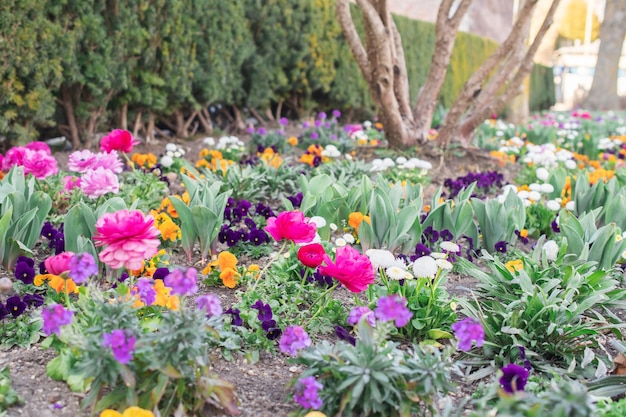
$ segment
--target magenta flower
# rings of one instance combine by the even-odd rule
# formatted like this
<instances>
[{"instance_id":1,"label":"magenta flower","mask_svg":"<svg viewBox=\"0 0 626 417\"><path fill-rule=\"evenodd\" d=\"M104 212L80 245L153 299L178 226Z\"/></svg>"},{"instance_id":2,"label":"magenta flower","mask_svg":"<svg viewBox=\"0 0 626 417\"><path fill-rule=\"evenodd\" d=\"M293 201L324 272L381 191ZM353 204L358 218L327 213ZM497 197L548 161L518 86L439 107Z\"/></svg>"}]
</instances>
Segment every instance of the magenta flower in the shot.
<instances>
[{"instance_id":1,"label":"magenta flower","mask_svg":"<svg viewBox=\"0 0 626 417\"><path fill-rule=\"evenodd\" d=\"M173 295L192 295L198 291L197 282L197 272L195 268L189 268L185 270L178 268L169 273L165 278L164 281L165 286L172 288L171 293Z\"/></svg>"},{"instance_id":2,"label":"magenta flower","mask_svg":"<svg viewBox=\"0 0 626 417\"><path fill-rule=\"evenodd\" d=\"M218 317L222 315L223 311L220 298L214 294L206 294L200 296L196 298L196 305L198 309L202 309L206 311L208 316L213 316Z\"/></svg>"},{"instance_id":3,"label":"magenta flower","mask_svg":"<svg viewBox=\"0 0 626 417\"><path fill-rule=\"evenodd\" d=\"M69 194L70 193L76 188L80 189L81 185L81 178L72 176L66 176L62 178L63 187L64 191Z\"/></svg>"},{"instance_id":4,"label":"magenta flower","mask_svg":"<svg viewBox=\"0 0 626 417\"><path fill-rule=\"evenodd\" d=\"M77 284L83 284L90 276L98 274L98 267L95 260L91 254L84 252L86 253L75 254L70 258L69 265L69 277Z\"/></svg>"},{"instance_id":5,"label":"magenta flower","mask_svg":"<svg viewBox=\"0 0 626 417\"><path fill-rule=\"evenodd\" d=\"M70 267L70 261L74 256L74 252L63 252L57 255L52 256L46 259L44 262L45 267L48 273L55 275L59 275L66 271L69 271Z\"/></svg>"},{"instance_id":6,"label":"magenta flower","mask_svg":"<svg viewBox=\"0 0 626 417\"><path fill-rule=\"evenodd\" d=\"M154 282L151 278L140 278L137 282L135 286L132 290L133 295L138 295L141 302L148 306L153 304L156 299L157 293L153 286Z\"/></svg>"},{"instance_id":7,"label":"magenta flower","mask_svg":"<svg viewBox=\"0 0 626 417\"><path fill-rule=\"evenodd\" d=\"M43 179L58 172L57 160L44 150L33 150L26 148L24 151L24 157L23 161L24 171L25 174L31 174L38 179Z\"/></svg>"},{"instance_id":8,"label":"magenta flower","mask_svg":"<svg viewBox=\"0 0 626 417\"><path fill-rule=\"evenodd\" d=\"M108 193L118 194L119 190L119 181L117 176L111 171L101 167L96 168L98 169L86 171L81 180L81 188L85 195L91 199L95 199Z\"/></svg>"},{"instance_id":9,"label":"magenta flower","mask_svg":"<svg viewBox=\"0 0 626 417\"><path fill-rule=\"evenodd\" d=\"M398 327L403 327L411 320L412 314L407 307L407 300L403 297L397 294L392 294L392 295L381 297L378 301L375 311L376 318L384 322L391 321L395 321L395 325Z\"/></svg>"},{"instance_id":10,"label":"magenta flower","mask_svg":"<svg viewBox=\"0 0 626 417\"><path fill-rule=\"evenodd\" d=\"M110 347L116 360L122 364L126 364L131 361L135 347L136 337L129 332L121 329L117 329L109 333L103 334L103 347Z\"/></svg>"},{"instance_id":11,"label":"magenta flower","mask_svg":"<svg viewBox=\"0 0 626 417\"><path fill-rule=\"evenodd\" d=\"M116 129L111 132L102 138L100 144L100 149L104 152L120 151L126 153L130 153L135 145L139 144L139 141L135 140L130 132L120 129Z\"/></svg>"},{"instance_id":12,"label":"magenta flower","mask_svg":"<svg viewBox=\"0 0 626 417\"><path fill-rule=\"evenodd\" d=\"M324 247L318 243L312 243L300 247L297 253L298 258L302 264L310 268L316 268L321 265L325 258L326 254Z\"/></svg>"},{"instance_id":13,"label":"magenta flower","mask_svg":"<svg viewBox=\"0 0 626 417\"><path fill-rule=\"evenodd\" d=\"M347 319L347 323L354 326L360 321L363 316L366 316L366 319L371 326L375 328L375 317L372 311L368 307L364 306L357 306L351 310Z\"/></svg>"},{"instance_id":14,"label":"magenta flower","mask_svg":"<svg viewBox=\"0 0 626 417\"><path fill-rule=\"evenodd\" d=\"M54 333L60 336L61 327L67 325L71 324L74 313L73 311L65 309L63 305L59 304L54 304L43 307L42 314L43 324L42 331L48 336Z\"/></svg>"},{"instance_id":15,"label":"magenta flower","mask_svg":"<svg viewBox=\"0 0 626 417\"><path fill-rule=\"evenodd\" d=\"M154 218L149 215L145 216L140 210L122 210L112 213L105 213L96 223L96 233L93 238L97 246L107 246L99 255L99 259L114 269L125 267L132 270L141 269L144 260L152 257L157 254L160 243L158 237L160 233L154 224Z\"/></svg>"},{"instance_id":16,"label":"magenta flower","mask_svg":"<svg viewBox=\"0 0 626 417\"><path fill-rule=\"evenodd\" d=\"M20 147L13 147L7 151L2 162L2 171L9 171L14 165L23 166L24 155L27 148L19 146Z\"/></svg>"},{"instance_id":17,"label":"magenta flower","mask_svg":"<svg viewBox=\"0 0 626 417\"><path fill-rule=\"evenodd\" d=\"M327 255L324 261L325 265L320 265L318 269L321 274L335 278L350 291L356 293L364 291L368 285L374 283L375 274L374 269L370 260L366 255L362 255L355 249L350 246L337 247L335 262L334 264Z\"/></svg>"},{"instance_id":18,"label":"magenta flower","mask_svg":"<svg viewBox=\"0 0 626 417\"><path fill-rule=\"evenodd\" d=\"M323 389L323 385L316 380L314 376L307 376L309 377L300 378L294 386L294 400L301 406L306 409L312 409L316 410L322 407L323 402L319 397L319 390Z\"/></svg>"},{"instance_id":19,"label":"magenta flower","mask_svg":"<svg viewBox=\"0 0 626 417\"><path fill-rule=\"evenodd\" d=\"M484 342L484 330L480 322L473 318L468 317L463 320L452 325L451 327L455 334L458 341L458 347L460 350L467 351L471 350L472 346L472 341L474 341L476 347L481 347Z\"/></svg>"},{"instance_id":20,"label":"magenta flower","mask_svg":"<svg viewBox=\"0 0 626 417\"><path fill-rule=\"evenodd\" d=\"M298 350L311 346L311 340L306 332L302 327L298 326L288 326L285 330L279 342L279 346L281 351L288 354L292 356L296 356Z\"/></svg>"},{"instance_id":21,"label":"magenta flower","mask_svg":"<svg viewBox=\"0 0 626 417\"><path fill-rule=\"evenodd\" d=\"M25 148L37 151L43 151L49 155L53 154L52 153L50 148L47 143L40 141L33 141L24 146L26 147Z\"/></svg>"},{"instance_id":22,"label":"magenta flower","mask_svg":"<svg viewBox=\"0 0 626 417\"><path fill-rule=\"evenodd\" d=\"M297 243L309 243L315 238L316 230L316 224L310 223L308 218L305 218L304 213L297 211L290 211L288 212L282 212L276 217L268 217L265 229L277 242L283 239L291 240Z\"/></svg>"}]
</instances>

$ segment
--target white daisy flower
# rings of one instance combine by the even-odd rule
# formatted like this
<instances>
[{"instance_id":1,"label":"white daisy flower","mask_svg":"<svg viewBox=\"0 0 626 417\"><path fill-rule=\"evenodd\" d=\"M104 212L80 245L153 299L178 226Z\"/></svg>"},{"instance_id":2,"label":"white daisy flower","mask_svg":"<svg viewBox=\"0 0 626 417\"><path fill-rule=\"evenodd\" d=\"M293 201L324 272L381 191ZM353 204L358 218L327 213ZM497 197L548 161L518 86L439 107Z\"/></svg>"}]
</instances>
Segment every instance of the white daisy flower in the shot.
<instances>
[{"instance_id":1,"label":"white daisy flower","mask_svg":"<svg viewBox=\"0 0 626 417\"><path fill-rule=\"evenodd\" d=\"M330 230L333 232L337 231L338 228L336 224L332 223L330 223L329 226Z\"/></svg>"},{"instance_id":2,"label":"white daisy flower","mask_svg":"<svg viewBox=\"0 0 626 417\"><path fill-rule=\"evenodd\" d=\"M337 247L341 247L346 246L347 242L342 238L338 238L335 240L335 244Z\"/></svg>"},{"instance_id":3,"label":"white daisy flower","mask_svg":"<svg viewBox=\"0 0 626 417\"><path fill-rule=\"evenodd\" d=\"M386 250L378 249L370 249L366 251L366 253L375 269L380 268L385 268L390 267L396 265L396 261L395 257L392 252Z\"/></svg>"},{"instance_id":4,"label":"white daisy flower","mask_svg":"<svg viewBox=\"0 0 626 417\"><path fill-rule=\"evenodd\" d=\"M429 255L433 258L438 259L445 259L447 256L447 254L439 252L433 252Z\"/></svg>"},{"instance_id":5,"label":"white daisy flower","mask_svg":"<svg viewBox=\"0 0 626 417\"><path fill-rule=\"evenodd\" d=\"M452 263L451 263L445 259L437 259L436 261L436 265L443 270L451 270L453 267Z\"/></svg>"},{"instance_id":6,"label":"white daisy flower","mask_svg":"<svg viewBox=\"0 0 626 417\"><path fill-rule=\"evenodd\" d=\"M355 239L353 235L348 233L347 233L343 235L343 239L347 241L346 242L350 244L354 244L355 243Z\"/></svg>"},{"instance_id":7,"label":"white daisy flower","mask_svg":"<svg viewBox=\"0 0 626 417\"><path fill-rule=\"evenodd\" d=\"M546 168L542 167L538 168L537 167L536 174L537 178L542 181L546 181L547 180L549 176L549 172Z\"/></svg>"},{"instance_id":8,"label":"white daisy flower","mask_svg":"<svg viewBox=\"0 0 626 417\"><path fill-rule=\"evenodd\" d=\"M424 278L433 279L436 275L439 268L436 261L433 257L429 256L422 256L414 261L412 267L415 277L420 278Z\"/></svg>"},{"instance_id":9,"label":"white daisy flower","mask_svg":"<svg viewBox=\"0 0 626 417\"><path fill-rule=\"evenodd\" d=\"M546 207L551 210L553 211L557 211L560 210L561 206L559 203L554 200L550 200L546 203Z\"/></svg>"},{"instance_id":10,"label":"white daisy flower","mask_svg":"<svg viewBox=\"0 0 626 417\"><path fill-rule=\"evenodd\" d=\"M448 252L456 253L459 252L460 249L458 245L452 242L448 241L445 241L440 244L441 249L445 250Z\"/></svg>"},{"instance_id":11,"label":"white daisy flower","mask_svg":"<svg viewBox=\"0 0 626 417\"><path fill-rule=\"evenodd\" d=\"M177 146L173 143L168 143L165 148L167 151L171 151L173 152L177 150Z\"/></svg>"},{"instance_id":12,"label":"white daisy flower","mask_svg":"<svg viewBox=\"0 0 626 417\"><path fill-rule=\"evenodd\" d=\"M389 267L385 270L386 274L390 279L395 280L400 280L405 279L407 270L397 266L392 266L390 267Z\"/></svg>"},{"instance_id":13,"label":"white daisy flower","mask_svg":"<svg viewBox=\"0 0 626 417\"><path fill-rule=\"evenodd\" d=\"M327 225L326 220L326 219L320 216L314 216L310 218L309 222L315 224L317 229L319 229Z\"/></svg>"},{"instance_id":14,"label":"white daisy flower","mask_svg":"<svg viewBox=\"0 0 626 417\"><path fill-rule=\"evenodd\" d=\"M174 162L172 157L165 155L160 159L160 163L163 167L168 168L172 166Z\"/></svg>"}]
</instances>

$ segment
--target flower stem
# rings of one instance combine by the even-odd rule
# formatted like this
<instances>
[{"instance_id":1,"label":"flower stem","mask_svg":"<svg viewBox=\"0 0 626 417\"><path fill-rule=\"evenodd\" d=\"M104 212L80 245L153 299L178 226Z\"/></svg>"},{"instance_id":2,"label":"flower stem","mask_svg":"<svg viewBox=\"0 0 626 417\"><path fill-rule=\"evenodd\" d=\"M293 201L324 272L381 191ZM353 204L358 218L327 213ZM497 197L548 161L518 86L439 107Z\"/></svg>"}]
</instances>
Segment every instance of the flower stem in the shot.
<instances>
[{"instance_id":1,"label":"flower stem","mask_svg":"<svg viewBox=\"0 0 626 417\"><path fill-rule=\"evenodd\" d=\"M255 290L258 283L264 275L266 271L280 256L284 250L287 244L287 240L285 240L279 251L274 258L269 261L258 274L258 276L253 285L251 289L253 291Z\"/></svg>"},{"instance_id":2,"label":"flower stem","mask_svg":"<svg viewBox=\"0 0 626 417\"><path fill-rule=\"evenodd\" d=\"M305 322L304 322L302 327L306 328L311 322L314 319L321 313L328 303L328 295L338 287L339 281L332 286L323 292L315 301L313 305L317 304L324 297L324 302L318 308L314 314Z\"/></svg>"},{"instance_id":3,"label":"flower stem","mask_svg":"<svg viewBox=\"0 0 626 417\"><path fill-rule=\"evenodd\" d=\"M300 283L300 286L297 293L294 304L297 306L299 303L299 298L301 294L303 288L308 277L310 272L310 268L306 268Z\"/></svg>"}]
</instances>

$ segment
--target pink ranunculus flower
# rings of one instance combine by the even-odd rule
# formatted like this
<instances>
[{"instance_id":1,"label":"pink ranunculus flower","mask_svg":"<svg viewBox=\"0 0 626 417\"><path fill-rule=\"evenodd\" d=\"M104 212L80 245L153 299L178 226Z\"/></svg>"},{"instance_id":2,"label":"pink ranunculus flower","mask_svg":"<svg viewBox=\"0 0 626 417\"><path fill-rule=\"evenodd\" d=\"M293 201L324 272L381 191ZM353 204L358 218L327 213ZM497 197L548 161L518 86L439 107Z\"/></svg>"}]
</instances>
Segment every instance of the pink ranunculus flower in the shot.
<instances>
[{"instance_id":1,"label":"pink ranunculus flower","mask_svg":"<svg viewBox=\"0 0 626 417\"><path fill-rule=\"evenodd\" d=\"M315 238L316 232L316 227L315 223L310 222L308 218L305 218L304 213L297 211L280 212L277 217L268 217L265 229L277 242L283 239L293 240L296 243L309 243Z\"/></svg>"},{"instance_id":2,"label":"pink ranunculus flower","mask_svg":"<svg viewBox=\"0 0 626 417\"><path fill-rule=\"evenodd\" d=\"M45 267L48 273L55 275L59 275L64 272L69 271L69 266L70 262L75 253L67 251L69 252L63 252L57 255L47 258L44 262Z\"/></svg>"},{"instance_id":3,"label":"pink ranunculus flower","mask_svg":"<svg viewBox=\"0 0 626 417\"><path fill-rule=\"evenodd\" d=\"M29 142L25 147L25 148L33 150L40 150L45 152L49 155L53 155L52 154L51 150L47 143L40 141Z\"/></svg>"},{"instance_id":4,"label":"pink ranunculus flower","mask_svg":"<svg viewBox=\"0 0 626 417\"><path fill-rule=\"evenodd\" d=\"M25 147L20 146L18 147L13 147L7 151L3 160L2 167L2 171L8 171L15 165L23 166L23 162L24 156L26 149Z\"/></svg>"},{"instance_id":5,"label":"pink ranunculus flower","mask_svg":"<svg viewBox=\"0 0 626 417\"><path fill-rule=\"evenodd\" d=\"M116 173L122 173L124 166L120 159L117 151L112 151L108 153L101 152L95 153L95 158L92 164L92 169L95 169L99 167L102 167Z\"/></svg>"},{"instance_id":6,"label":"pink ranunculus flower","mask_svg":"<svg viewBox=\"0 0 626 417\"><path fill-rule=\"evenodd\" d=\"M141 269L144 260L152 257L157 254L160 243L159 237L160 231L154 226L154 218L150 215L145 216L140 210L122 210L112 213L106 213L96 221L96 233L93 239L97 246L106 246L99 254L100 260L114 269L125 267L131 270Z\"/></svg>"},{"instance_id":7,"label":"pink ranunculus flower","mask_svg":"<svg viewBox=\"0 0 626 417\"><path fill-rule=\"evenodd\" d=\"M66 176L62 178L63 187L65 192L70 193L76 188L80 188L81 186L81 178L72 176Z\"/></svg>"},{"instance_id":8,"label":"pink ranunculus flower","mask_svg":"<svg viewBox=\"0 0 626 417\"><path fill-rule=\"evenodd\" d=\"M116 129L111 132L102 138L100 144L100 149L104 152L110 152L115 150L127 153L131 153L133 146L139 143L139 141L135 140L130 132L120 129Z\"/></svg>"},{"instance_id":9,"label":"pink ranunculus flower","mask_svg":"<svg viewBox=\"0 0 626 417\"><path fill-rule=\"evenodd\" d=\"M96 158L95 154L89 150L85 149L86 150L75 151L70 154L68 160L68 169L74 172L83 173L93 168L93 164Z\"/></svg>"},{"instance_id":10,"label":"pink ranunculus flower","mask_svg":"<svg viewBox=\"0 0 626 417\"><path fill-rule=\"evenodd\" d=\"M56 159L44 150L33 150L26 148L24 152L24 158L22 162L24 167L24 174L31 174L38 179L43 179L58 172L58 168Z\"/></svg>"},{"instance_id":11,"label":"pink ranunculus flower","mask_svg":"<svg viewBox=\"0 0 626 417\"><path fill-rule=\"evenodd\" d=\"M111 171L101 167L97 167L99 168L90 170L83 174L80 187L86 196L92 199L98 198L100 196L109 193L113 193L115 194L119 192L119 181L117 175Z\"/></svg>"},{"instance_id":12,"label":"pink ranunculus flower","mask_svg":"<svg viewBox=\"0 0 626 417\"><path fill-rule=\"evenodd\" d=\"M321 274L335 278L349 290L352 292L357 293L364 291L368 285L373 283L375 278L375 272L372 264L369 258L365 255L360 254L358 251L350 246L337 247L336 253L335 264L331 260L327 255L324 262L325 265L320 265L318 269Z\"/></svg>"}]
</instances>

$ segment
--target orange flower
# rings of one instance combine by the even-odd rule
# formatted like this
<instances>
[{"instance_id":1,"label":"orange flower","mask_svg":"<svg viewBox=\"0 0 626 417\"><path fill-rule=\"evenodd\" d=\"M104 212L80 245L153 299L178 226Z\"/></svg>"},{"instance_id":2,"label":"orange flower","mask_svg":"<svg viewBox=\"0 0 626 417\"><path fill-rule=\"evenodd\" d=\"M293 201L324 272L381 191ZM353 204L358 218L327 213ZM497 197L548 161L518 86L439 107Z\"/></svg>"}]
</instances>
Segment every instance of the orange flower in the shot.
<instances>
[{"instance_id":1,"label":"orange flower","mask_svg":"<svg viewBox=\"0 0 626 417\"><path fill-rule=\"evenodd\" d=\"M217 262L220 269L222 272L228 268L235 269L238 261L235 255L227 251L222 251L218 256Z\"/></svg>"},{"instance_id":2,"label":"orange flower","mask_svg":"<svg viewBox=\"0 0 626 417\"><path fill-rule=\"evenodd\" d=\"M370 223L370 218L369 216L365 216L360 212L352 212L354 213L350 213L348 220L348 225L354 228L357 233L358 229L362 221L366 221L369 225Z\"/></svg>"},{"instance_id":3,"label":"orange flower","mask_svg":"<svg viewBox=\"0 0 626 417\"><path fill-rule=\"evenodd\" d=\"M205 148L199 152L199 156L200 158L204 158L209 155L209 150Z\"/></svg>"},{"instance_id":4,"label":"orange flower","mask_svg":"<svg viewBox=\"0 0 626 417\"><path fill-rule=\"evenodd\" d=\"M77 284L71 279L65 279L60 276L56 275L48 274L50 276L49 281L49 286L54 289L58 293L65 292L67 284L67 289L68 293L75 292L73 293L78 293Z\"/></svg>"},{"instance_id":5,"label":"orange flower","mask_svg":"<svg viewBox=\"0 0 626 417\"><path fill-rule=\"evenodd\" d=\"M290 144L292 146L296 146L298 143L298 138L294 136L291 136L286 140L288 144Z\"/></svg>"},{"instance_id":6,"label":"orange flower","mask_svg":"<svg viewBox=\"0 0 626 417\"><path fill-rule=\"evenodd\" d=\"M312 166L313 166L313 162L315 157L315 155L307 153L306 153L302 155L301 156L299 160L299 161L309 165Z\"/></svg>"},{"instance_id":7,"label":"orange flower","mask_svg":"<svg viewBox=\"0 0 626 417\"><path fill-rule=\"evenodd\" d=\"M233 288L237 285L240 275L235 269L231 268L225 268L220 274L220 278L225 286L229 288Z\"/></svg>"}]
</instances>

